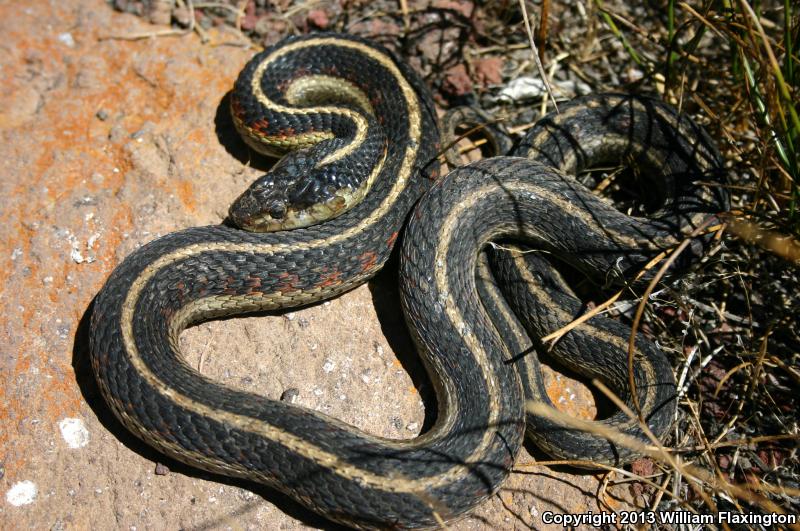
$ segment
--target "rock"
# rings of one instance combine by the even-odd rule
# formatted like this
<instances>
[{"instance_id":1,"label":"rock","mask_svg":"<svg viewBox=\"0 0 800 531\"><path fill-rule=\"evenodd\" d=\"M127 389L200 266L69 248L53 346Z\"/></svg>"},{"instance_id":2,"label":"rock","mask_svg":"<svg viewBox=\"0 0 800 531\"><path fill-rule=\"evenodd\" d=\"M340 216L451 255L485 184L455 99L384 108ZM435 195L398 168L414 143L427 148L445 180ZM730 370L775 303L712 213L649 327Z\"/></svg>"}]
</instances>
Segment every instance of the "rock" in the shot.
<instances>
[{"instance_id":1,"label":"rock","mask_svg":"<svg viewBox=\"0 0 800 531\"><path fill-rule=\"evenodd\" d=\"M271 44L279 40L280 36L286 31L287 23L284 19L268 14L269 15L262 16L256 23L253 31L258 35L264 38L264 42Z\"/></svg>"},{"instance_id":2,"label":"rock","mask_svg":"<svg viewBox=\"0 0 800 531\"><path fill-rule=\"evenodd\" d=\"M458 64L447 71L445 75L445 80L442 89L444 93L451 97L457 97L467 95L473 91L473 85L468 73L464 64Z\"/></svg>"},{"instance_id":3,"label":"rock","mask_svg":"<svg viewBox=\"0 0 800 531\"><path fill-rule=\"evenodd\" d=\"M175 3L174 0L150 0L147 14L151 23L159 25L169 25L171 21L172 11Z\"/></svg>"},{"instance_id":4,"label":"rock","mask_svg":"<svg viewBox=\"0 0 800 531\"><path fill-rule=\"evenodd\" d=\"M191 14L187 7L179 7L174 10L173 15L177 23L182 27L188 27L191 22Z\"/></svg>"},{"instance_id":5,"label":"rock","mask_svg":"<svg viewBox=\"0 0 800 531\"><path fill-rule=\"evenodd\" d=\"M502 57L492 56L477 60L474 64L475 74L475 78L478 84L482 87L486 87L492 85L499 85L502 81L502 70L504 62Z\"/></svg>"},{"instance_id":6,"label":"rock","mask_svg":"<svg viewBox=\"0 0 800 531\"><path fill-rule=\"evenodd\" d=\"M462 0L435 0L432 5L433 7L441 9L449 9L457 12L467 18L471 17L474 10L474 6L473 2Z\"/></svg>"},{"instance_id":7,"label":"rock","mask_svg":"<svg viewBox=\"0 0 800 531\"><path fill-rule=\"evenodd\" d=\"M419 40L417 47L418 52L422 55L425 60L432 64L441 64L442 60L452 53L461 32L460 28L452 27L448 27L445 29L433 29L424 34L423 38Z\"/></svg>"},{"instance_id":8,"label":"rock","mask_svg":"<svg viewBox=\"0 0 800 531\"><path fill-rule=\"evenodd\" d=\"M308 12L307 18L307 22L309 25L318 29L327 29L330 23L329 18L327 14L324 10L320 9L313 9Z\"/></svg>"}]
</instances>

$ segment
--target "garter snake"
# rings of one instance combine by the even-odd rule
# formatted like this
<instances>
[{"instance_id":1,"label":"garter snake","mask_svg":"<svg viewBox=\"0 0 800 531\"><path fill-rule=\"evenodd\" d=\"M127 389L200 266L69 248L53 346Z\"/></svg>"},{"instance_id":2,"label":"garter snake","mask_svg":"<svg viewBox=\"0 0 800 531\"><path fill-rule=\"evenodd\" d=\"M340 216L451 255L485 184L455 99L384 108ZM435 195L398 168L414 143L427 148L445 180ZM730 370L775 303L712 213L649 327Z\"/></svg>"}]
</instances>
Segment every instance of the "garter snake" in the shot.
<instances>
[{"instance_id":1,"label":"garter snake","mask_svg":"<svg viewBox=\"0 0 800 531\"><path fill-rule=\"evenodd\" d=\"M525 433L525 392L536 398L542 391L532 356L518 356L523 342L504 342L497 330L523 335L504 302L477 302L478 289L498 294L475 276L479 250L495 238L522 238L532 247L601 275L633 269L656 250L673 245L686 221L695 223L697 214L723 208L703 197L688 220L666 217L664 222L633 222L556 170L522 157L498 157L462 168L437 181L412 213L400 255L402 306L436 392L438 413L434 427L414 440L396 441L372 436L318 412L225 387L190 368L178 349L178 335L190 324L227 315L298 306L335 296L367 280L384 264L413 205L438 177L436 117L430 95L413 71L382 48L351 36L319 34L289 39L256 55L239 76L230 105L233 121L253 148L275 154L297 148L238 200L229 217L245 231L230 224L192 228L169 234L138 248L115 269L96 298L91 321L91 362L102 394L114 413L129 430L162 452L201 469L260 482L283 491L321 515L357 527L430 527L463 514L496 491L509 472ZM631 156L640 155L659 166L671 161L676 173L706 173L719 165L706 140L678 140L678 160L639 149L651 140L675 143L661 134L641 137L677 118L650 100L611 95L563 114L595 113L612 128L606 134ZM640 354L637 387L648 423L661 436L672 416L674 381L662 354ZM536 128L533 135L546 135L517 153L541 158L550 137L565 157L548 163L570 169L584 164L582 148L558 144L594 127L584 122L575 129L557 117ZM574 455L585 440L558 427L539 423L535 429L548 450ZM548 304L562 303L557 281L538 279L543 287L530 289ZM613 364L595 356L575 359L616 381ZM603 441L589 444L589 456L609 462L621 458ZM615 341L610 331L586 326L593 345ZM294 177L312 172L320 185L295 184ZM568 306L557 311L557 319L566 319L577 310ZM537 280L521 263L517 274ZM625 131L612 131L627 121ZM554 123L559 134L547 133Z\"/></svg>"}]
</instances>

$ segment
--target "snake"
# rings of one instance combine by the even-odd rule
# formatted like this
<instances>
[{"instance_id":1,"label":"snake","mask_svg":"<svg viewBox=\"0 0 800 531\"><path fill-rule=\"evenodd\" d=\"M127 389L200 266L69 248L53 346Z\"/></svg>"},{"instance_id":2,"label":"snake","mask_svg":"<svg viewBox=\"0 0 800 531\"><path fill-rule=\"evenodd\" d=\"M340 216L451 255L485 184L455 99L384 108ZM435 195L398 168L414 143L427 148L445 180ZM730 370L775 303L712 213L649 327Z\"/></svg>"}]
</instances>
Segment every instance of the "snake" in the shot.
<instances>
[{"instance_id":1,"label":"snake","mask_svg":"<svg viewBox=\"0 0 800 531\"><path fill-rule=\"evenodd\" d=\"M233 124L252 149L283 158L234 202L223 224L181 230L158 238L133 251L113 271L94 300L90 324L90 360L100 391L110 409L128 430L159 451L192 467L260 483L281 491L326 518L357 528L432 528L461 517L497 492L512 469L526 433L553 455L621 464L635 455L604 438L530 415L526 400L549 402L541 374L535 339L586 310L555 266L562 262L606 284L626 278L658 252L674 247L704 218L727 207L720 187L699 186L697 182L721 182L721 162L711 140L693 121L653 98L610 94L575 100L537 123L509 156L492 157L439 176L437 115L431 95L420 77L391 51L357 36L323 33L288 38L254 56L239 74L229 101ZM371 435L315 410L222 386L189 365L179 349L179 334L193 324L225 316L303 306L342 294L376 275L398 243L401 306L434 390L437 416L430 429L411 440L394 440ZM630 403L625 345L631 330L612 320L594 319L566 335L548 354L567 365L602 379ZM660 203L649 217L630 216L582 186L572 175L613 160L629 162L658 175ZM675 414L675 382L667 357L642 336L636 342L634 379L642 415L650 431L663 438ZM617 413L599 421L643 439L641 424ZM702 255L708 239L698 238L685 255ZM493 245L513 251L492 252Z\"/></svg>"}]
</instances>

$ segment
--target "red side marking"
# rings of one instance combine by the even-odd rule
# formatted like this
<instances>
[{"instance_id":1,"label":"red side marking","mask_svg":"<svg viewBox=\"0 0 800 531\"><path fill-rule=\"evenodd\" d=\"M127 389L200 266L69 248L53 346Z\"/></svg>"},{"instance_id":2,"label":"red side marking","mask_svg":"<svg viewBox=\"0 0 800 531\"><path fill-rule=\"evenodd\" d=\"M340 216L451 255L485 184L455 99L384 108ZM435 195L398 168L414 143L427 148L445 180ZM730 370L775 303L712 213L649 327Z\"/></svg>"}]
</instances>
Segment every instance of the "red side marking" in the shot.
<instances>
[{"instance_id":1,"label":"red side marking","mask_svg":"<svg viewBox=\"0 0 800 531\"><path fill-rule=\"evenodd\" d=\"M429 171L425 171L421 172L430 180L436 182L440 176L440 167L437 165L432 165L432 169ZM437 153L441 151L441 146L439 142L435 143L434 151Z\"/></svg>"},{"instance_id":2,"label":"red side marking","mask_svg":"<svg viewBox=\"0 0 800 531\"><path fill-rule=\"evenodd\" d=\"M387 241L387 245L389 249L393 248L394 245L398 237L399 232L398 231L394 231L390 236Z\"/></svg>"},{"instance_id":3,"label":"red side marking","mask_svg":"<svg viewBox=\"0 0 800 531\"><path fill-rule=\"evenodd\" d=\"M186 285L184 281L178 281L175 287L177 288L176 297L180 305L183 305L186 297L187 291ZM173 315L170 312L169 316Z\"/></svg>"},{"instance_id":4,"label":"red side marking","mask_svg":"<svg viewBox=\"0 0 800 531\"><path fill-rule=\"evenodd\" d=\"M327 274L321 277L321 280L318 284L319 287L324 288L332 287L341 283L341 272L337 270Z\"/></svg>"},{"instance_id":5,"label":"red side marking","mask_svg":"<svg viewBox=\"0 0 800 531\"><path fill-rule=\"evenodd\" d=\"M292 291L296 290L300 279L298 275L289 273L284 271L279 274L277 278L281 281L275 286L275 291L279 291L281 292L288 291Z\"/></svg>"},{"instance_id":6,"label":"red side marking","mask_svg":"<svg viewBox=\"0 0 800 531\"><path fill-rule=\"evenodd\" d=\"M248 294L257 294L261 293L261 277L255 277L251 276L246 280L245 284Z\"/></svg>"},{"instance_id":7,"label":"red side marking","mask_svg":"<svg viewBox=\"0 0 800 531\"><path fill-rule=\"evenodd\" d=\"M263 117L251 123L248 123L245 111L238 100L232 97L231 104L231 113L234 120L254 131L266 134L268 133L269 121Z\"/></svg>"},{"instance_id":8,"label":"red side marking","mask_svg":"<svg viewBox=\"0 0 800 531\"><path fill-rule=\"evenodd\" d=\"M170 438L174 436L172 431L170 427L163 420L158 422L158 430L160 434L166 438Z\"/></svg>"},{"instance_id":9,"label":"red side marking","mask_svg":"<svg viewBox=\"0 0 800 531\"><path fill-rule=\"evenodd\" d=\"M369 251L359 256L358 258L362 265L362 272L365 273L370 272L374 269L377 262L377 256L375 252Z\"/></svg>"},{"instance_id":10,"label":"red side marking","mask_svg":"<svg viewBox=\"0 0 800 531\"><path fill-rule=\"evenodd\" d=\"M238 290L234 287L230 287L236 283L236 278L230 276L225 279L224 283L226 288L221 292L227 295L238 295Z\"/></svg>"},{"instance_id":11,"label":"red side marking","mask_svg":"<svg viewBox=\"0 0 800 531\"><path fill-rule=\"evenodd\" d=\"M232 115L240 121L244 121L244 110L239 102L237 98L231 98L231 111Z\"/></svg>"},{"instance_id":12,"label":"red side marking","mask_svg":"<svg viewBox=\"0 0 800 531\"><path fill-rule=\"evenodd\" d=\"M261 118L250 124L249 123L249 127L254 130L264 134L268 134L269 122L266 118Z\"/></svg>"}]
</instances>

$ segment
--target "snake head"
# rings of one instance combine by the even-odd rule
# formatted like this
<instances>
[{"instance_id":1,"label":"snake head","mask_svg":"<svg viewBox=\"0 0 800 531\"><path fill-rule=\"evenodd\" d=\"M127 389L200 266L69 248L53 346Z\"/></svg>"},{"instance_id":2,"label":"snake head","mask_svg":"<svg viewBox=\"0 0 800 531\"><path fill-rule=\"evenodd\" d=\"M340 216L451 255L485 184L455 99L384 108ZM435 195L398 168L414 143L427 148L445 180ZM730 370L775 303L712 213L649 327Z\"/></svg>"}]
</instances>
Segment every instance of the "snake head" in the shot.
<instances>
[{"instance_id":1,"label":"snake head","mask_svg":"<svg viewBox=\"0 0 800 531\"><path fill-rule=\"evenodd\" d=\"M325 180L325 169L317 167L316 158L307 156L302 149L283 157L269 172L258 179L234 202L229 211L230 220L241 229L256 232L270 232L309 226L337 216L348 208L349 189L337 189Z\"/></svg>"},{"instance_id":2,"label":"snake head","mask_svg":"<svg viewBox=\"0 0 800 531\"><path fill-rule=\"evenodd\" d=\"M254 183L234 202L229 211L230 218L240 228L256 232L268 232L272 226L279 225L287 218L289 206L285 187L275 180L270 174L261 177Z\"/></svg>"}]
</instances>

